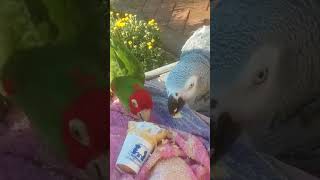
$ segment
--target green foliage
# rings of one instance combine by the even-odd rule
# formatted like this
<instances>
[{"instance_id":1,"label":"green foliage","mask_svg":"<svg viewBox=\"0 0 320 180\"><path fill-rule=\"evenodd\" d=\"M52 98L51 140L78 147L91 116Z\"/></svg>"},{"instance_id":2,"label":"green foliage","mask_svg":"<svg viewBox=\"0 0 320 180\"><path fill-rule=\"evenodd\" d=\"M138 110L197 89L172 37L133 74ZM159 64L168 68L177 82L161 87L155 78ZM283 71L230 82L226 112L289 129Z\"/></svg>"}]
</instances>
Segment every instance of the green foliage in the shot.
<instances>
[{"instance_id":1,"label":"green foliage","mask_svg":"<svg viewBox=\"0 0 320 180\"><path fill-rule=\"evenodd\" d=\"M110 42L110 72L110 84L114 78L122 76L130 76L134 77L141 82L144 82L144 73L142 68L142 64L140 64L138 60L128 48L126 48L124 44L116 39L111 39Z\"/></svg>"},{"instance_id":2,"label":"green foliage","mask_svg":"<svg viewBox=\"0 0 320 180\"><path fill-rule=\"evenodd\" d=\"M136 15L131 14L127 13L122 13L110 11L110 38L112 39L114 38L120 40L137 58L142 64L145 72L155 69L171 62L172 60L166 56L166 52L162 49L162 45L160 39L160 30L157 23L154 19L148 20L150 21L139 20Z\"/></svg>"}]
</instances>

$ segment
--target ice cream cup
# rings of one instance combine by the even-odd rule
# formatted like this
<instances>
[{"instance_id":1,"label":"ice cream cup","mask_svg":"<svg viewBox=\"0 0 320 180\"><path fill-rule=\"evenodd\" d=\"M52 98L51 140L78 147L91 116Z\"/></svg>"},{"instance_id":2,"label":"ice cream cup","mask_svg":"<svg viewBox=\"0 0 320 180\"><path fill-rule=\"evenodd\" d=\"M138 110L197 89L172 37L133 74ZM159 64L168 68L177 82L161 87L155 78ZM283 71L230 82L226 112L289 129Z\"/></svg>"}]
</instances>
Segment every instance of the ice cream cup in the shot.
<instances>
[{"instance_id":1,"label":"ice cream cup","mask_svg":"<svg viewBox=\"0 0 320 180\"><path fill-rule=\"evenodd\" d=\"M122 172L133 174L137 174L142 166L149 157L158 141L166 137L167 131L154 124L149 122L140 122L130 121L128 127L128 132L117 160L116 165L117 169Z\"/></svg>"}]
</instances>

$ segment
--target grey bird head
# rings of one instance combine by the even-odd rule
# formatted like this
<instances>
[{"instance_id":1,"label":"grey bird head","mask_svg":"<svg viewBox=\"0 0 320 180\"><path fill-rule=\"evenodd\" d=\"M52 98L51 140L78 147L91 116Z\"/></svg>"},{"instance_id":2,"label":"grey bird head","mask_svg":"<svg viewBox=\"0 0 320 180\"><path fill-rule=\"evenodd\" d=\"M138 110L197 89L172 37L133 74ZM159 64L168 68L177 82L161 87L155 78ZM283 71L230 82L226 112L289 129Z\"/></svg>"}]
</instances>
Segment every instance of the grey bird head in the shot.
<instances>
[{"instance_id":1,"label":"grey bird head","mask_svg":"<svg viewBox=\"0 0 320 180\"><path fill-rule=\"evenodd\" d=\"M165 84L169 99L168 100L168 109L171 115L175 114L181 110L185 104L188 104L191 108L195 108L199 107L199 99L203 98L207 94L209 94L210 80L210 33L210 29L208 26L204 26L196 31L186 42L182 49L182 51L179 62L170 72L165 82Z\"/></svg>"}]
</instances>

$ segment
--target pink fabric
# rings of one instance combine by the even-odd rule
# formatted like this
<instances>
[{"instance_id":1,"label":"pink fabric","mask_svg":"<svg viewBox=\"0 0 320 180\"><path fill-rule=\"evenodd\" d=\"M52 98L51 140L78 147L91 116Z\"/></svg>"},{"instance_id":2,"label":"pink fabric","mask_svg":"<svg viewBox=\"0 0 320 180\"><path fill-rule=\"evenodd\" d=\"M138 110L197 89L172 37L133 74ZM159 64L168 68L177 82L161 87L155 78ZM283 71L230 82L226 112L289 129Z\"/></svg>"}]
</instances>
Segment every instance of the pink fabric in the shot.
<instances>
[{"instance_id":1,"label":"pink fabric","mask_svg":"<svg viewBox=\"0 0 320 180\"><path fill-rule=\"evenodd\" d=\"M166 142L156 147L153 153L146 162L135 177L131 175L121 173L115 168L116 161L122 147L126 134L128 123L129 120L134 120L132 116L127 113L124 113L124 111L119 103L115 102L111 105L110 122L110 132L111 130L110 139L111 144L110 151L110 165L111 175L110 179L113 180L134 180L132 179L141 180L147 180L151 172L153 167L161 160L175 157L180 157L190 166L185 170L188 172L188 176L195 180L210 180L210 163L209 154L205 147L198 137L191 134L168 128L173 132L173 137ZM156 119L153 118L153 122L156 123Z\"/></svg>"},{"instance_id":2,"label":"pink fabric","mask_svg":"<svg viewBox=\"0 0 320 180\"><path fill-rule=\"evenodd\" d=\"M147 180L149 173L154 166L162 159L166 159L174 157L181 157L187 158L193 159L196 163L187 162L190 166L188 177L195 180L209 178L210 170L210 161L208 153L202 143L194 136L189 134L178 133L174 133L173 139L166 143L160 146L156 147L153 153L141 169L136 179L143 180Z\"/></svg>"},{"instance_id":3,"label":"pink fabric","mask_svg":"<svg viewBox=\"0 0 320 180\"><path fill-rule=\"evenodd\" d=\"M50 151L40 138L36 135L30 127L30 122L22 112L15 108L11 108L5 119L0 121L0 180L22 180L20 179L29 180L68 180L73 179L77 180L82 179L90 179L79 170L72 167L61 159L57 159L57 157L52 155Z\"/></svg>"}]
</instances>

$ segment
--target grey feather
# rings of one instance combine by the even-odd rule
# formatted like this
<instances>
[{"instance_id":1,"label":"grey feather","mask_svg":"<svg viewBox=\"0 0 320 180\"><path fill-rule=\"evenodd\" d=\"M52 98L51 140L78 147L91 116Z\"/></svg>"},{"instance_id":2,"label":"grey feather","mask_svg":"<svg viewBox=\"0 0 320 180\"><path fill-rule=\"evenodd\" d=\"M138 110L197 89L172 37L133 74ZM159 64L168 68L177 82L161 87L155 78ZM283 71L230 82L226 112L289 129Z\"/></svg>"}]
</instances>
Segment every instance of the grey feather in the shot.
<instances>
[{"instance_id":1,"label":"grey feather","mask_svg":"<svg viewBox=\"0 0 320 180\"><path fill-rule=\"evenodd\" d=\"M317 119L307 128L298 125L299 115L303 114L297 111L301 109L310 109L307 104L314 98L319 98L320 87L319 83L320 55L319 49L320 45L320 35L319 31L320 23L319 2L311 0L306 1L300 0L263 0L259 1L251 0L225 0L219 2L219 7L213 10L213 31L211 35L212 60L211 65L211 79L213 84L210 88L212 101L217 101L217 106L210 111L215 115L221 111L229 112L236 121L247 121L243 124L250 133L250 138L254 138L255 148L268 154L291 151L299 145L308 148L305 143L315 140L319 141L320 133L315 129L320 129L319 117L310 113L309 119ZM268 78L263 85L252 85L255 68L264 66L268 68ZM289 122L278 122L276 128L269 131L265 126L273 119L285 119ZM269 48L274 49L278 56L271 52L257 58L253 58L256 53L260 53ZM239 151L239 146L235 146L225 158L231 159L236 157L235 151ZM254 174L258 169L253 168L241 172L242 175ZM240 164L250 157L240 155L245 159L236 161ZM304 168L302 164L295 163L295 167ZM314 161L315 166L319 167L319 162ZM229 179L240 179L235 176ZM259 148L256 144L260 139ZM245 153L255 150L249 149ZM261 161L256 157L256 162ZM269 161L264 163L269 164Z\"/></svg>"}]
</instances>

